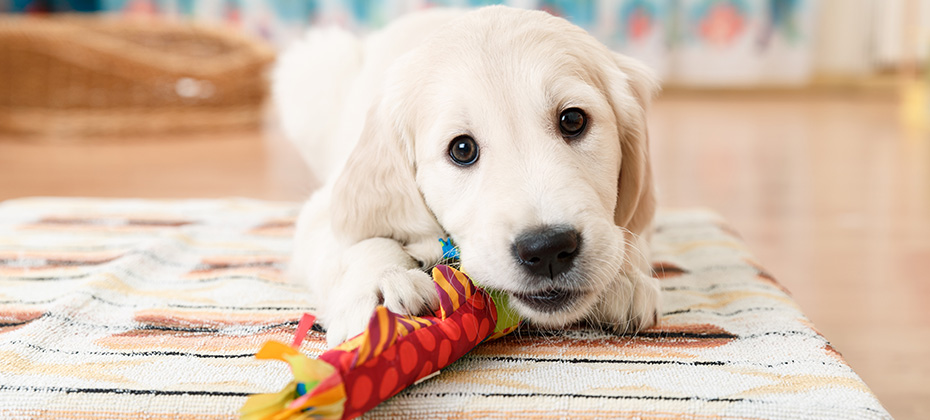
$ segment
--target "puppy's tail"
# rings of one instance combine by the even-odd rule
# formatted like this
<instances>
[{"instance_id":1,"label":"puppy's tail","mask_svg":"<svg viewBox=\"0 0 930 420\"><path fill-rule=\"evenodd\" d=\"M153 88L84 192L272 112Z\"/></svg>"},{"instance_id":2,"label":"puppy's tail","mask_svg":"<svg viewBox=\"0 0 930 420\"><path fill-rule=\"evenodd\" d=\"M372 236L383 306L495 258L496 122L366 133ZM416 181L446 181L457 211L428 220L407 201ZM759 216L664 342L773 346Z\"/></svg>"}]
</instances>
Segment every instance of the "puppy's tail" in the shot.
<instances>
[{"instance_id":1,"label":"puppy's tail","mask_svg":"<svg viewBox=\"0 0 930 420\"><path fill-rule=\"evenodd\" d=\"M282 129L286 137L293 143L318 179L322 181L330 177L344 158L344 152L337 136L345 103L362 66L363 46L360 40L348 31L335 27L308 30L303 38L292 44L280 55L273 71L272 98L280 119Z\"/></svg>"}]
</instances>

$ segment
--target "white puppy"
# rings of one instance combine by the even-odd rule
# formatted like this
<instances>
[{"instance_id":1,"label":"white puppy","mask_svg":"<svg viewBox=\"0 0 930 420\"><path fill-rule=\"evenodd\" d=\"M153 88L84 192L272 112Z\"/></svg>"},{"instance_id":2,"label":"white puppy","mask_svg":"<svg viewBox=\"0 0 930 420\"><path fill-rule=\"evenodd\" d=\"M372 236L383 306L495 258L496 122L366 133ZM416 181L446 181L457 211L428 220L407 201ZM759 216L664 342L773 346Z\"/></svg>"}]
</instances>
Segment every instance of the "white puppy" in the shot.
<instances>
[{"instance_id":1,"label":"white puppy","mask_svg":"<svg viewBox=\"0 0 930 420\"><path fill-rule=\"evenodd\" d=\"M274 97L286 132L319 175L333 174L305 205L298 220L291 274L311 287L331 346L363 330L379 302L397 313L422 313L439 304L430 278L424 270L442 258L439 238L450 236L460 248L462 267L480 286L506 291L519 314L538 326L557 328L581 321L631 333L656 323L660 288L650 273L646 237L655 209L644 111L658 87L650 71L638 62L610 51L580 28L544 12L492 7L469 12L436 10L410 15L362 41L339 29L314 30L282 56L274 75Z\"/></svg>"}]
</instances>

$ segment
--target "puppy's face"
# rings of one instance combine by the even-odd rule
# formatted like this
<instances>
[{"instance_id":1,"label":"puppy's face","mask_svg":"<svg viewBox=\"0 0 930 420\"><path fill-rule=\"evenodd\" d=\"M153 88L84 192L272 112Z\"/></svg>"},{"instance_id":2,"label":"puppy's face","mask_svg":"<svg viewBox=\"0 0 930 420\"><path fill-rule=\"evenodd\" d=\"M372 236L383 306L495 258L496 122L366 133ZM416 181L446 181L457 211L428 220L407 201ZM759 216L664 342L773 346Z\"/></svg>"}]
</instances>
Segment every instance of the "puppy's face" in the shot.
<instances>
[{"instance_id":1,"label":"puppy's face","mask_svg":"<svg viewBox=\"0 0 930 420\"><path fill-rule=\"evenodd\" d=\"M460 247L463 267L481 285L507 292L518 312L538 325L561 326L588 315L596 301L608 294L623 299L622 285L614 284L625 254L623 235L614 222L622 154L615 108L608 99L600 66L594 62L601 51L586 34L574 28L564 32L530 25L505 31L491 21L478 21L456 26L417 53L430 61L422 67L411 112L415 117L413 132L417 184L434 216Z\"/></svg>"},{"instance_id":2,"label":"puppy's face","mask_svg":"<svg viewBox=\"0 0 930 420\"><path fill-rule=\"evenodd\" d=\"M389 236L408 243L430 239L431 231L421 227L423 206L460 247L463 269L481 286L505 291L520 314L539 326L560 327L592 315L599 301L610 299L630 300L632 291L629 282L617 281L630 253L625 244L630 230L637 234L652 216L643 107L655 84L643 68L616 56L578 27L544 13L490 7L464 16L389 68L380 102L372 108L362 142L349 166L367 174L372 186L351 175L343 191L366 189L390 204L366 210L345 206L346 212L369 214L363 217L346 216L345 229L354 229L356 237ZM384 181L406 173L412 174L411 182ZM349 221L360 219L372 221L364 231Z\"/></svg>"},{"instance_id":3,"label":"puppy's face","mask_svg":"<svg viewBox=\"0 0 930 420\"><path fill-rule=\"evenodd\" d=\"M613 218L621 159L615 119L605 96L578 76L581 68L557 67L548 62L532 58L518 61L509 68L479 61L480 56L464 66L438 77L459 82L435 85L422 103L423 126L416 136L417 183L437 219L460 247L463 267L480 285L506 291L521 314L539 324L556 326L575 321L588 312L598 296L612 292L605 289L619 271L624 249ZM495 74L489 78L467 76L468 74Z\"/></svg>"}]
</instances>

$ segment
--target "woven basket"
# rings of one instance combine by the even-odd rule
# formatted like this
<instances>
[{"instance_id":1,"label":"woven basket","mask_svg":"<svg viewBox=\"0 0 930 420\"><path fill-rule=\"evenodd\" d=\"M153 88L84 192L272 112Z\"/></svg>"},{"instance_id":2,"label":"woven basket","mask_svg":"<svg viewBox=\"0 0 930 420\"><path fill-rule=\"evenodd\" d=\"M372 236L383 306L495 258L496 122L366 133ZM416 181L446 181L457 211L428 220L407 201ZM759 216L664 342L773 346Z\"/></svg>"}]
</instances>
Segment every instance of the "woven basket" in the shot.
<instances>
[{"instance_id":1,"label":"woven basket","mask_svg":"<svg viewBox=\"0 0 930 420\"><path fill-rule=\"evenodd\" d=\"M61 136L78 135L126 135L202 129L221 129L257 125L262 118L261 105L267 91L264 71L275 55L270 48L229 31L153 20L118 20L110 18L69 16L47 18L0 16L0 132Z\"/></svg>"}]
</instances>

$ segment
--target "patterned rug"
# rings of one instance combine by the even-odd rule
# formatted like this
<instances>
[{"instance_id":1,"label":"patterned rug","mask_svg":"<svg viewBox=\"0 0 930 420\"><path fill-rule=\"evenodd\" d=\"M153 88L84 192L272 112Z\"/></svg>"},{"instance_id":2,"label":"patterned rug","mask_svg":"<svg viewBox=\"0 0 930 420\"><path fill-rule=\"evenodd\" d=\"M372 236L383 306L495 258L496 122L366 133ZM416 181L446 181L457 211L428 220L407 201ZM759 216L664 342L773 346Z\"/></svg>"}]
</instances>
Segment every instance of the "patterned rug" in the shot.
<instances>
[{"instance_id":1,"label":"patterned rug","mask_svg":"<svg viewBox=\"0 0 930 420\"><path fill-rule=\"evenodd\" d=\"M170 201L63 199L36 198L0 202L0 418L234 419L248 394L278 391L291 377L286 363L254 360L253 355L269 338L289 342L301 314L310 310L307 290L285 283L282 274L290 249L296 205L239 199ZM797 307L786 290L762 269L736 234L713 213L692 210L661 213L653 240L655 275L662 280L665 305L659 326L632 338L579 329L555 333L529 330L483 345L430 380L411 387L371 411L368 418L710 418L757 419L891 418L873 394ZM314 357L324 350L323 334L314 331L300 349Z\"/></svg>"}]
</instances>

